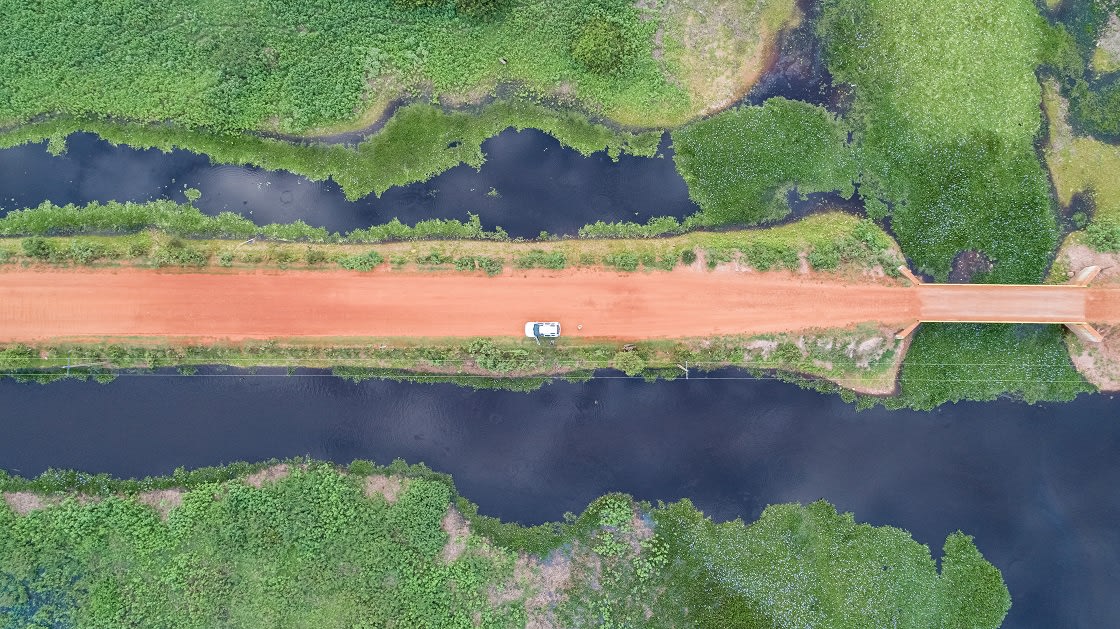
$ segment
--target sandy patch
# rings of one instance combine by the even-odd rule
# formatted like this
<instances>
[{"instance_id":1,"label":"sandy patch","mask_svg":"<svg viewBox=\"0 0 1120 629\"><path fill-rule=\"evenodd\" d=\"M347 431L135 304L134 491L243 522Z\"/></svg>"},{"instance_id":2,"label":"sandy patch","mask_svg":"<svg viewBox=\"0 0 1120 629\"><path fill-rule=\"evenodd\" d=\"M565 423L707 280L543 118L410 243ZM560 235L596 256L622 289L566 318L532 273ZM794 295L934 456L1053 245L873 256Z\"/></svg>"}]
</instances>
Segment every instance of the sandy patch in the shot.
<instances>
[{"instance_id":1,"label":"sandy patch","mask_svg":"<svg viewBox=\"0 0 1120 629\"><path fill-rule=\"evenodd\" d=\"M244 482L252 487L259 488L266 484L278 481L286 477L291 473L288 464L279 464L264 469L249 475L245 477Z\"/></svg>"},{"instance_id":2,"label":"sandy patch","mask_svg":"<svg viewBox=\"0 0 1120 629\"><path fill-rule=\"evenodd\" d=\"M158 512L162 520L166 520L171 510L179 506L182 502L183 489L166 489L143 492L137 495L137 500L142 503L152 507Z\"/></svg>"},{"instance_id":3,"label":"sandy patch","mask_svg":"<svg viewBox=\"0 0 1120 629\"><path fill-rule=\"evenodd\" d=\"M52 495L45 496L31 492L4 492L3 496L4 500L13 511L19 515L25 515L32 511L61 505L68 499L74 499L80 506L100 502L101 498L97 496L88 496L80 494Z\"/></svg>"},{"instance_id":4,"label":"sandy patch","mask_svg":"<svg viewBox=\"0 0 1120 629\"><path fill-rule=\"evenodd\" d=\"M1110 72L1120 66L1120 16L1113 12L1097 44L1097 50L1093 60L1095 69L1102 72Z\"/></svg>"},{"instance_id":5,"label":"sandy patch","mask_svg":"<svg viewBox=\"0 0 1120 629\"><path fill-rule=\"evenodd\" d=\"M501 588L491 587L487 597L492 606L498 606L523 599L527 617L526 629L552 629L560 626L552 610L566 599L566 593L572 582L572 559L558 551L553 551L544 561L521 553L517 558L512 579Z\"/></svg>"},{"instance_id":6,"label":"sandy patch","mask_svg":"<svg viewBox=\"0 0 1120 629\"><path fill-rule=\"evenodd\" d=\"M1120 253L1106 253L1098 252L1085 245L1071 244L1062 248L1058 258L1066 272L1066 278L1071 278L1079 271L1089 266L1101 266L1101 271L1093 281L1092 286L1112 285L1120 284ZM1051 278L1056 281L1063 278Z\"/></svg>"},{"instance_id":7,"label":"sandy patch","mask_svg":"<svg viewBox=\"0 0 1120 629\"><path fill-rule=\"evenodd\" d=\"M462 556L467 547L467 541L470 535L469 524L458 511L455 507L449 507L441 522L441 528L448 536L448 540L441 553L441 558L445 564L450 564Z\"/></svg>"},{"instance_id":8,"label":"sandy patch","mask_svg":"<svg viewBox=\"0 0 1120 629\"><path fill-rule=\"evenodd\" d=\"M366 497L371 498L376 495L382 496L388 504L395 504L401 494L407 487L407 479L394 475L385 476L383 475L374 475L366 478L364 486L364 493Z\"/></svg>"},{"instance_id":9,"label":"sandy patch","mask_svg":"<svg viewBox=\"0 0 1120 629\"><path fill-rule=\"evenodd\" d=\"M1072 335L1066 335L1072 363L1085 379L1102 391L1109 392L1120 391L1120 326L1110 325L1098 325L1094 327L1102 334L1103 342L1097 344L1084 342Z\"/></svg>"},{"instance_id":10,"label":"sandy patch","mask_svg":"<svg viewBox=\"0 0 1120 629\"><path fill-rule=\"evenodd\" d=\"M19 515L25 515L32 511L44 508L49 505L44 500L42 496L31 492L5 492L3 495L4 500L12 510L14 512Z\"/></svg>"}]
</instances>

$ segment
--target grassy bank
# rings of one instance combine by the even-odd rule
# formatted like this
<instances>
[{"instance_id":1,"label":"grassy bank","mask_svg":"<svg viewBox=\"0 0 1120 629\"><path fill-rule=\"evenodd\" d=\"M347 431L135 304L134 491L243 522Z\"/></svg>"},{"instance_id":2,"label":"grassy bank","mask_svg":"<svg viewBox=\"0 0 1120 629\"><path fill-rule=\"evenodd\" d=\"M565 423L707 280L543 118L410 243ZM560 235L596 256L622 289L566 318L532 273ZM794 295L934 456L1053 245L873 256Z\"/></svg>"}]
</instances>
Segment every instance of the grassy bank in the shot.
<instances>
[{"instance_id":1,"label":"grassy bank","mask_svg":"<svg viewBox=\"0 0 1120 629\"><path fill-rule=\"evenodd\" d=\"M334 179L351 201L371 193L380 194L391 187L429 179L437 174L463 163L479 168L484 161L481 143L508 128L542 130L585 156L603 150L616 157L622 153L652 157L658 148L661 132L633 133L590 122L586 115L521 100L503 100L470 112L446 111L433 105L415 104L398 109L381 130L354 146L298 143L246 134L231 134L165 125L136 125L89 117L63 117L17 127L0 133L0 148L32 142L49 141L52 152L65 151L65 136L78 131L92 132L115 144L126 144L137 148L180 149L207 155L215 163L253 165L270 170L287 170L315 180Z\"/></svg>"},{"instance_id":2,"label":"grassy bank","mask_svg":"<svg viewBox=\"0 0 1120 629\"><path fill-rule=\"evenodd\" d=\"M889 217L903 248L919 268L944 281L959 250L983 251L996 264L985 281L1030 283L1040 281L1056 243L1057 228L1049 197L1049 184L1034 152L1033 141L1039 129L1039 88L1034 72L1042 58L1047 26L1030 0L1016 0L995 5L962 0L927 5L897 0L827 0L819 27L834 79L854 85L855 97L852 119L861 174L861 193L873 215Z\"/></svg>"},{"instance_id":3,"label":"grassy bank","mask_svg":"<svg viewBox=\"0 0 1120 629\"><path fill-rule=\"evenodd\" d=\"M841 626L853 617L909 626L998 627L1011 603L999 571L982 557L969 536L954 532L945 542L939 571L928 550L900 529L859 524L827 503L769 506L756 523L713 523L687 501L652 508L621 494L606 495L566 522L527 528L478 516L476 507L458 495L449 477L398 462L385 469L357 460L345 471L314 461L293 461L237 478L220 469L175 474L190 486L176 487L166 479L125 482L74 473L51 472L32 482L0 474L0 511L0 619L7 625L97 627L122 625L204 628L220 617L237 626L347 626L404 622L411 626L521 627L535 623L624 627ZM34 491L86 488L81 500Z\"/></svg>"},{"instance_id":4,"label":"grassy bank","mask_svg":"<svg viewBox=\"0 0 1120 629\"><path fill-rule=\"evenodd\" d=\"M873 393L892 392L898 367L898 346L889 330L867 325L846 329L805 331L800 333L649 341L628 343L560 338L554 343L539 345L530 339L385 338L246 341L215 344L172 343L159 339L109 340L104 343L52 343L36 345L0 345L0 374L24 381L47 382L65 378L112 380L118 377L173 367L188 375L205 366L225 366L243 369L276 368L319 368L356 381L375 378L421 382L453 382L477 388L537 389L553 377L581 379L599 370L614 369L630 376L651 379L696 376L724 367L739 367L763 374L778 371L825 379L852 390Z\"/></svg>"},{"instance_id":5,"label":"grassy bank","mask_svg":"<svg viewBox=\"0 0 1120 629\"><path fill-rule=\"evenodd\" d=\"M1049 144L1045 152L1047 163L1059 202L1064 208L1069 208L1075 194L1086 194L1092 201L1092 215L1083 214L1070 216L1075 226L1086 228L1086 243L1101 251L1120 251L1120 147L1108 144L1090 136L1077 136L1067 121L1068 103L1060 96L1055 81L1047 81L1044 85L1044 106L1049 124Z\"/></svg>"},{"instance_id":6,"label":"grassy bank","mask_svg":"<svg viewBox=\"0 0 1120 629\"><path fill-rule=\"evenodd\" d=\"M368 256L365 271L386 261L391 268L453 268L463 271L483 270L495 274L503 268L560 268L601 265L624 271L665 270L702 261L710 268L732 262L760 270L810 268L819 271L853 273L878 269L893 276L901 258L891 238L871 222L838 212L813 215L795 223L764 230L693 232L669 238L646 237L687 228L672 219L652 221L649 225L597 223L581 230L582 238L511 242L502 230L484 231L475 216L466 222L433 219L408 227L396 221L339 235L301 223L259 226L234 213L206 216L193 207L165 201L144 204L112 203L83 206L56 206L46 203L36 208L13 211L1 218L0 263L91 264L244 268L353 268L357 257ZM361 245L381 243L376 249ZM55 234L86 234L65 237Z\"/></svg>"},{"instance_id":7,"label":"grassy bank","mask_svg":"<svg viewBox=\"0 0 1120 629\"><path fill-rule=\"evenodd\" d=\"M0 72L0 122L24 121L41 114L99 115L228 131L272 129L294 132L340 129L373 116L392 98L425 92L448 101L477 100L501 84L515 83L521 92L564 99L626 124L651 125L677 124L745 89L745 59L761 55L783 25L796 18L791 0L720 1L702 0L690 11L612 0L371 0L276 6L256 1L211 0L156 5L128 0L106 11L95 1L36 7L12 3L0 32L0 56L11 61Z\"/></svg>"}]
</instances>

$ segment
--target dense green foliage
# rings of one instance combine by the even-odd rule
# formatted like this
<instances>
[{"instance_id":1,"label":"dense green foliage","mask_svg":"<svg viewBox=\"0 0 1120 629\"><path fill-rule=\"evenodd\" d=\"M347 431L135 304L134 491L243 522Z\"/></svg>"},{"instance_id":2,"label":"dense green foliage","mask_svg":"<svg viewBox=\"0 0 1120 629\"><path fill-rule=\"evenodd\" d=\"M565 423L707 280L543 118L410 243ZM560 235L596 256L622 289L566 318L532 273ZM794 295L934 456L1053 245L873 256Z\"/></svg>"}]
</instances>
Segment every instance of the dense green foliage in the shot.
<instances>
[{"instance_id":1,"label":"dense green foliage","mask_svg":"<svg viewBox=\"0 0 1120 629\"><path fill-rule=\"evenodd\" d=\"M758 521L746 527L739 521L716 524L701 517L686 500L655 513L658 534L667 545L670 595L665 598L681 600L681 607L661 611L700 628L751 627L968 627L973 629L998 627L1010 606L1010 596L995 570L979 556L970 538L957 532L947 539L940 576L927 547L916 544L904 530L855 523L851 514L838 514L833 506L821 501L805 507L781 505L767 507ZM976 591L977 598L960 597L962 592Z\"/></svg>"},{"instance_id":2,"label":"dense green foliage","mask_svg":"<svg viewBox=\"0 0 1120 629\"><path fill-rule=\"evenodd\" d=\"M352 231L345 235L332 234L323 228L310 226L300 220L285 224L256 225L249 219L233 212L223 212L215 216L206 215L194 207L164 200L144 203L95 202L85 206L68 205L58 206L46 201L37 207L10 211L0 219L0 236L37 236L83 234L111 234L134 233L148 229L157 229L171 235L192 238L216 238L243 239L258 237L281 241L299 241L315 243L376 243L380 242L437 239L507 240L508 236L503 230L487 231L483 229L477 215L471 214L466 222L450 219L429 219L408 227L396 219L385 224ZM33 257L47 258L49 254L42 238L24 246L36 248L26 252Z\"/></svg>"},{"instance_id":3,"label":"dense green foliage","mask_svg":"<svg viewBox=\"0 0 1120 629\"><path fill-rule=\"evenodd\" d=\"M1079 127L1095 135L1107 138L1120 138L1120 77L1092 87L1083 82L1078 82L1071 92L1071 118L1077 122Z\"/></svg>"},{"instance_id":4,"label":"dense green foliage","mask_svg":"<svg viewBox=\"0 0 1120 629\"><path fill-rule=\"evenodd\" d=\"M1120 0L1063 0L1062 7L1055 17L1061 21L1055 25L1049 44L1047 63L1049 69L1062 78L1063 95L1070 99L1070 122L1081 132L1111 140L1120 140L1120 72L1101 73L1093 69L1092 59L1096 50L1098 40L1102 35L1111 15L1120 10Z\"/></svg>"},{"instance_id":5,"label":"dense green foliage","mask_svg":"<svg viewBox=\"0 0 1120 629\"><path fill-rule=\"evenodd\" d=\"M834 79L854 85L856 99L853 114L861 172L861 193L874 216L892 215L892 225L904 250L921 269L945 280L954 256L962 250L980 250L996 263L989 281L1040 282L1058 235L1047 180L1032 146L1039 127L1040 89L1033 71L1042 59L1047 26L1030 0L997 3L956 0L928 4L897 0L826 0L819 27Z\"/></svg>"},{"instance_id":6,"label":"dense green foliage","mask_svg":"<svg viewBox=\"0 0 1120 629\"><path fill-rule=\"evenodd\" d=\"M429 88L436 94L459 94L509 81L520 82L527 91L549 95L564 83L576 97L608 113L622 109L656 115L678 115L690 109L688 93L666 78L652 54L651 36L658 24L640 20L638 10L626 0L521 0L503 9L496 0L417 1L387 0L280 3L225 0L161 3L124 0L109 7L92 0L56 4L35 4L6 0L0 4L0 59L0 121L23 121L43 113L98 114L144 121L167 121L222 130L244 130L271 126L297 131L327 124L352 121L371 101L382 102L403 92ZM612 25L612 50L629 50L626 72L601 73L597 65L584 63L581 33L572 26L594 21Z\"/></svg>"},{"instance_id":7,"label":"dense green foliage","mask_svg":"<svg viewBox=\"0 0 1120 629\"><path fill-rule=\"evenodd\" d=\"M946 541L940 577L928 550L897 528L861 526L826 503L771 506L749 527L738 520L715 525L687 501L651 509L622 494L605 495L565 522L526 528L477 515L477 507L457 495L449 478L399 461L386 468L355 460L344 474L325 463L288 461L287 476L255 488L234 478L263 467L240 464L136 482L52 471L30 482L0 472L0 491L82 490L100 500L70 500L20 516L0 502L0 627L214 626L415 627L521 627L542 612L525 601L542 588L560 602L546 611L564 626L645 627L751 627L862 626L869 617L884 627L997 627L1011 603L998 570L982 558L969 537L955 533ZM511 580L517 551L527 566L542 560L570 565L569 582L539 582L531 571ZM471 525L462 553L449 561L442 519L453 505ZM175 479L182 482L181 504L164 503L164 517L131 493L153 487L168 488ZM365 476L390 474L403 488L395 502L364 491Z\"/></svg>"},{"instance_id":8,"label":"dense green foliage","mask_svg":"<svg viewBox=\"0 0 1120 629\"><path fill-rule=\"evenodd\" d=\"M690 197L703 209L703 217L708 224L753 224L781 218L789 212L786 194L795 187L802 194L835 190L848 198L854 193L855 165L846 142L846 128L823 108L781 98L772 98L760 107L738 107L686 126L673 132L676 166L688 184Z\"/></svg>"},{"instance_id":9,"label":"dense green foliage","mask_svg":"<svg viewBox=\"0 0 1120 629\"><path fill-rule=\"evenodd\" d=\"M76 131L91 131L111 142L167 151L177 148L207 155L215 163L250 164L271 170L288 170L315 180L334 179L351 201L371 193L379 194L393 186L423 181L463 162L478 168L484 161L482 142L508 128L541 130L584 155L606 150L613 158L624 152L636 155L654 156L661 137L660 132L630 133L590 122L585 115L561 111L535 104L501 100L473 112L447 112L431 105L415 104L398 109L381 130L356 145L300 144L248 134L234 135L157 125L128 125L97 118L60 118L0 132L0 147L49 140L51 145L65 145L65 136Z\"/></svg>"},{"instance_id":10,"label":"dense green foliage","mask_svg":"<svg viewBox=\"0 0 1120 629\"><path fill-rule=\"evenodd\" d=\"M1027 325L923 324L910 347L900 375L900 397L886 400L889 406L907 406L919 409L931 409L944 403L971 400L985 401L1008 395L1032 403L1040 401L1070 401L1078 394L1094 390L1073 367L1062 339L1060 326Z\"/></svg>"},{"instance_id":11,"label":"dense green foliage","mask_svg":"<svg viewBox=\"0 0 1120 629\"><path fill-rule=\"evenodd\" d=\"M133 500L110 496L90 506L74 503L16 518L5 508L0 511L0 618L5 626L43 626L108 627L112 626L213 627L216 622L242 627L314 626L321 627L383 626L395 622L412 627L470 627L472 613L479 613L486 626L518 626L523 615L514 605L489 606L482 588L510 565L500 551L447 565L438 558L447 537L439 525L452 494L446 484L414 478L393 506L382 499L364 499L358 480L340 475L327 468L314 466L307 472L296 470L282 482L255 489L239 482L204 486L183 495L183 501L163 523L153 509Z\"/></svg>"}]
</instances>

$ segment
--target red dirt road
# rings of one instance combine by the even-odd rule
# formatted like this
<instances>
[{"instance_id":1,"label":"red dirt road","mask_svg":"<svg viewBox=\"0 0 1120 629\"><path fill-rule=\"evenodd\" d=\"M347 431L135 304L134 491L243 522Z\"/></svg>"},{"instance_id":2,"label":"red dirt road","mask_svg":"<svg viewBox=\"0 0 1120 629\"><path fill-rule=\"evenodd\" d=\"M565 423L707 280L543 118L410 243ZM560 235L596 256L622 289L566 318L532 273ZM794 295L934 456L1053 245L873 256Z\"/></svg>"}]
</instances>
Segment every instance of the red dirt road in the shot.
<instances>
[{"instance_id":1,"label":"red dirt road","mask_svg":"<svg viewBox=\"0 0 1120 629\"><path fill-rule=\"evenodd\" d=\"M18 269L0 272L0 342L30 342L67 339L95 341L109 337L147 337L210 341L279 338L520 336L525 320L559 320L566 336L634 339L749 334L841 327L864 322L901 326L916 320L943 320L1120 323L1120 288L929 285L911 288L817 280L788 273L740 273L682 269L667 273L621 273L599 270L518 273L491 278L452 272L438 273L307 271L221 273L180 273L133 269L78 270Z\"/></svg>"},{"instance_id":2,"label":"red dirt road","mask_svg":"<svg viewBox=\"0 0 1120 629\"><path fill-rule=\"evenodd\" d=\"M526 320L558 320L567 336L631 339L746 334L846 326L871 321L901 325L918 317L920 304L915 291L896 287L815 281L784 273L731 273L682 269L669 273L621 273L605 271L525 272L492 278L456 273L294 271L216 274L171 273L137 269L85 270L19 269L0 273L0 342L29 342L68 338L95 339L107 337L171 337L210 341L263 338L336 337L433 337L520 336Z\"/></svg>"}]
</instances>

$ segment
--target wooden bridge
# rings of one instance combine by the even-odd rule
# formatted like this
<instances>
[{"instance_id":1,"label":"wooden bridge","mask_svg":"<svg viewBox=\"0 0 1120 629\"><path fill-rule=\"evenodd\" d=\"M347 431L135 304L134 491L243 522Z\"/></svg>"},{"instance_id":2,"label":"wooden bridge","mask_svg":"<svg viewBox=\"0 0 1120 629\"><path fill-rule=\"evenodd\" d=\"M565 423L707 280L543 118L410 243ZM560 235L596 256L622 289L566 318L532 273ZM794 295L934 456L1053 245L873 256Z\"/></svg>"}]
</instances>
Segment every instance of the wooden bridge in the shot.
<instances>
[{"instance_id":1,"label":"wooden bridge","mask_svg":"<svg viewBox=\"0 0 1120 629\"><path fill-rule=\"evenodd\" d=\"M898 333L895 338L906 338L923 322L1022 323L1063 324L1079 337L1090 342L1100 342L1103 338L1089 323L1090 282L1100 273L1100 266L1086 267L1067 284L1057 285L936 284L924 283L904 266L898 270L914 284L918 295L919 319Z\"/></svg>"}]
</instances>

